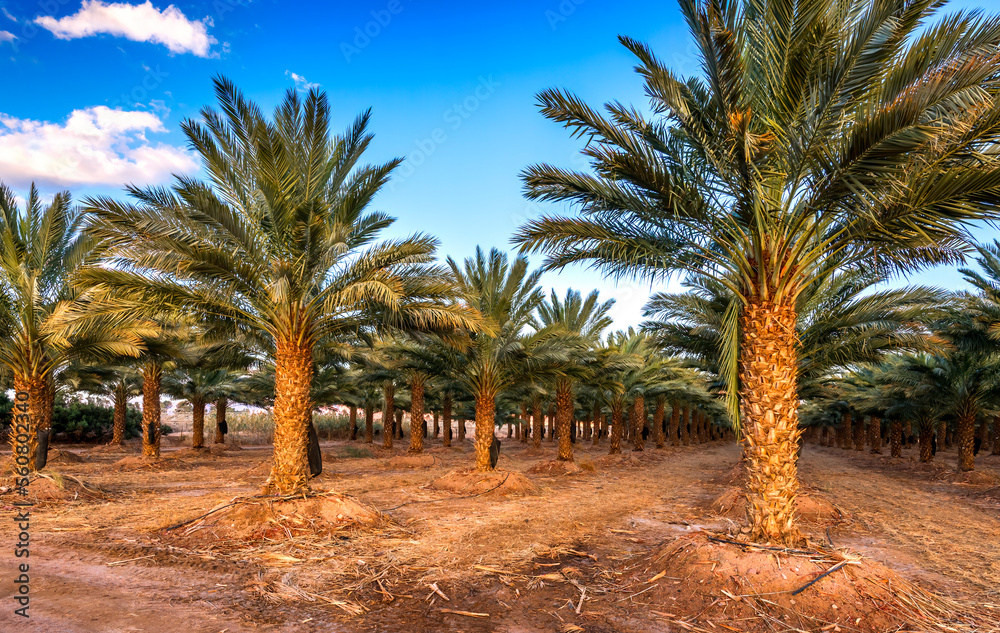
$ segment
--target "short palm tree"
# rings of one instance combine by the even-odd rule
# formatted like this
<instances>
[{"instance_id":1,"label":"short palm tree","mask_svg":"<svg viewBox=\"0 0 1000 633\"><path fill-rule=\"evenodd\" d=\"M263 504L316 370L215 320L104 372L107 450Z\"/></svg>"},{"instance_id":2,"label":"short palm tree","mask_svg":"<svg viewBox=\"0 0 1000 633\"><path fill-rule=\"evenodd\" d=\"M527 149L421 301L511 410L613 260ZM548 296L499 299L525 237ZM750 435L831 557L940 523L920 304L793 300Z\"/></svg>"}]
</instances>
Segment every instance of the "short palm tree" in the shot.
<instances>
[{"instance_id":1,"label":"short palm tree","mask_svg":"<svg viewBox=\"0 0 1000 633\"><path fill-rule=\"evenodd\" d=\"M493 437L495 422L496 400L500 393L514 384L517 370L524 366L526 344L522 331L530 324L534 311L542 301L542 292L538 285L540 271L529 271L527 258L518 257L512 263L506 254L494 248L487 254L477 247L476 253L461 265L449 257L447 261L458 284L460 300L480 313L482 318L482 331L475 333L462 359L463 372L457 377L474 397L476 433L475 442L476 470L491 471L489 450Z\"/></svg>"},{"instance_id":2,"label":"short palm tree","mask_svg":"<svg viewBox=\"0 0 1000 633\"><path fill-rule=\"evenodd\" d=\"M366 210L401 159L374 166L359 163L373 136L367 132L371 112L362 113L342 136L330 133L330 106L325 94L314 88L303 98L290 89L269 120L228 81L218 77L214 86L221 111L204 108L200 120L186 120L182 127L192 147L201 155L207 180L178 178L171 189L129 187L134 203L128 205L106 197L86 202L94 217L90 233L112 249L111 267L91 269L88 279L116 297L110 309L120 312L161 309L190 313L249 332L260 332L273 344L275 369L273 466L264 490L287 495L308 487L307 439L312 407L310 388L314 371L313 350L325 340L356 336L389 326L407 329L443 329L465 324L466 312L449 301L455 289L445 269L432 263L437 241L425 235L376 242L379 233L394 221L387 214Z\"/></svg>"},{"instance_id":3,"label":"short palm tree","mask_svg":"<svg viewBox=\"0 0 1000 633\"><path fill-rule=\"evenodd\" d=\"M549 216L528 222L513 238L527 251L546 253L548 270L586 261L614 275L660 279L679 270L708 274L726 285L738 299L738 335L727 342L738 362L737 391L746 452L749 538L788 544L800 540L795 518L798 389L797 298L829 272L823 262L835 255L842 269L912 270L927 264L956 261L969 244L969 224L999 216L995 202L1000 192L1000 156L981 150L1000 141L999 58L1000 21L963 13L933 22L943 3L932 0L848 0L731 2L680 0L702 64L702 76L679 79L646 45L623 37L621 42L637 56L654 119L616 102L607 105L607 117L567 92L551 89L539 95L543 114L589 140L585 151L594 171L582 174L547 165L532 166L523 173L527 196L532 199L577 204L582 217Z\"/></svg>"}]
</instances>

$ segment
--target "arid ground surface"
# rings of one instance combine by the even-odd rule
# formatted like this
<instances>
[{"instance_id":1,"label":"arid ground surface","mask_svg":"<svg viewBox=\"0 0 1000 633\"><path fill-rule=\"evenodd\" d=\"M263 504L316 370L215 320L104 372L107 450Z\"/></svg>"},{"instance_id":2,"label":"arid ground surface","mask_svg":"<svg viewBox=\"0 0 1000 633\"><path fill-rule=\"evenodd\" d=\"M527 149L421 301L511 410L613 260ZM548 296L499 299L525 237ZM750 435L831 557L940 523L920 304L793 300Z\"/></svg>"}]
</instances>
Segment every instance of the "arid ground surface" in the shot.
<instances>
[{"instance_id":1,"label":"arid ground surface","mask_svg":"<svg viewBox=\"0 0 1000 633\"><path fill-rule=\"evenodd\" d=\"M344 493L383 511L388 518L375 525L327 533L269 531L259 540L241 543L215 532L223 527L209 518L164 531L237 497L256 494L267 474L270 449L254 446L213 454L168 446L161 465L145 466L139 459L82 446L58 447L87 461L56 453L48 472L70 476L39 480L31 484L42 499L31 515L30 621L13 616L16 532L7 516L1 522L0 631L91 632L395 631L624 632L743 629L691 612L698 585L643 564L663 545L705 530L725 538L738 516L712 505L733 483L739 452L737 445L716 443L634 453L626 449L622 459L606 457L607 445L577 444L576 457L583 470L572 474L532 474L530 468L555 456L555 445L545 440L540 451L504 437L499 469L524 473L535 489L524 494L471 496L430 486L436 479L473 463L471 441L446 449L428 439L429 466L399 467L388 458L405 454L405 444L391 452L357 442L323 442L325 473L315 480L315 489ZM806 494L832 504L833 511L815 515L803 526L815 545L862 555L969 609L1000 602L1000 457L980 454L976 476L954 473L954 450L939 452L933 464L916 464L914 447L900 460L808 444L799 463ZM841 569L802 592L803 599L830 602L823 587L849 572ZM776 618L767 630L797 630L795 615ZM876 630L863 621L852 621L826 630ZM0 496L4 514L14 517L11 492ZM791 584L799 567L788 566Z\"/></svg>"}]
</instances>

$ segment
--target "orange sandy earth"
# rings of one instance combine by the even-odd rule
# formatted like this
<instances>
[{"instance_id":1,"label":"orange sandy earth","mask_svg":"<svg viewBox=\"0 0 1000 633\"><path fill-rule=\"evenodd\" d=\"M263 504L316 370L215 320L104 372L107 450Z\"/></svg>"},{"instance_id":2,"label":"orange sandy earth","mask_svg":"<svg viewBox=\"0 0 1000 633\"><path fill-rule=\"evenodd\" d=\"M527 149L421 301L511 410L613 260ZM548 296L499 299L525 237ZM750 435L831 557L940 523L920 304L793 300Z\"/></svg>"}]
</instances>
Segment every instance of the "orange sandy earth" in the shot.
<instances>
[{"instance_id":1,"label":"orange sandy earth","mask_svg":"<svg viewBox=\"0 0 1000 633\"><path fill-rule=\"evenodd\" d=\"M527 473L532 466L555 457L555 446L546 440L539 451L505 438L499 468L524 472L537 489L532 494L460 498L460 493L431 489L429 483L453 470L472 466L471 439L448 450L433 438L426 441L433 465L411 468L389 466L388 458L404 454L406 440L393 451L346 441L323 442L325 473L314 481L314 489L340 491L384 511L407 501L430 501L388 510L386 526L323 538L246 544L243 550L219 546L210 528L178 538L161 530L241 495L255 494L267 475L269 447L248 447L219 456L166 448L166 467L114 472L110 467L123 455L93 452L86 446L59 447L85 457L83 464L59 459L47 471L72 475L101 491L100 497L47 501L32 510L30 531L30 620L15 616L14 496L2 494L0 631L82 632L407 631L589 631L683 631L673 620L684 605L647 603L633 595L647 585L627 586L629 564L666 542L702 529L724 532L733 523L711 511L711 501L725 491L740 453L736 445L717 443L625 454L625 462L606 458L607 446L576 445L576 459L585 468L570 475ZM811 537L862 554L945 596L996 603L1000 578L1000 457L980 454L976 477L954 474L955 449L939 452L934 464L918 465L911 446L901 460L808 444L799 466L808 493L834 503L835 516L805 526ZM351 457L351 448L368 448L373 456ZM578 612L582 586L591 588ZM486 614L482 617L450 613L446 610Z\"/></svg>"}]
</instances>

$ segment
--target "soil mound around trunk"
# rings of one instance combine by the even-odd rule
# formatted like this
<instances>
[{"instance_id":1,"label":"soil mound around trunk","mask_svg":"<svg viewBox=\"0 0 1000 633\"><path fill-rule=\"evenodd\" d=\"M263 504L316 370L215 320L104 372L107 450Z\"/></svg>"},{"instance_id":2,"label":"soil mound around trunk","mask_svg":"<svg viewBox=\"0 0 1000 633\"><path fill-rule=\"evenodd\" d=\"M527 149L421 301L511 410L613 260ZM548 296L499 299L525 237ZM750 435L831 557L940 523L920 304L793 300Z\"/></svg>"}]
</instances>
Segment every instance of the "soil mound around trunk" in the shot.
<instances>
[{"instance_id":1,"label":"soil mound around trunk","mask_svg":"<svg viewBox=\"0 0 1000 633\"><path fill-rule=\"evenodd\" d=\"M196 448L189 447L174 451L164 454L164 459L204 458L212 455L209 448L206 447Z\"/></svg>"},{"instance_id":2,"label":"soil mound around trunk","mask_svg":"<svg viewBox=\"0 0 1000 633\"><path fill-rule=\"evenodd\" d=\"M795 505L797 517L806 522L818 523L842 520L845 518L843 513L829 501L820 496L806 492L799 492L796 497ZM745 507L746 503L742 487L730 487L712 501L710 505L711 511L725 517L732 518L743 518L745 514Z\"/></svg>"},{"instance_id":3,"label":"soil mound around trunk","mask_svg":"<svg viewBox=\"0 0 1000 633\"><path fill-rule=\"evenodd\" d=\"M606 455L597 459L595 463L597 467L601 468L626 467L639 467L643 466L643 461L632 452L610 455Z\"/></svg>"},{"instance_id":4,"label":"soil mound around trunk","mask_svg":"<svg viewBox=\"0 0 1000 633\"><path fill-rule=\"evenodd\" d=\"M948 623L944 630L976 630L958 627L980 624L973 619L987 615L933 594L913 584L878 563L837 552L816 552L754 547L714 541L704 533L677 538L637 560L628 561L623 581L628 592L646 591L635 598L687 630L733 630L751 633L784 630L885 632L899 630L930 630L923 627Z\"/></svg>"},{"instance_id":5,"label":"soil mound around trunk","mask_svg":"<svg viewBox=\"0 0 1000 633\"><path fill-rule=\"evenodd\" d=\"M118 444L108 444L104 445L96 446L87 450L86 453L91 454L132 454L138 452L138 449L134 446L126 444L116 445Z\"/></svg>"},{"instance_id":6,"label":"soil mound around trunk","mask_svg":"<svg viewBox=\"0 0 1000 633\"><path fill-rule=\"evenodd\" d=\"M301 538L336 538L351 530L377 527L389 523L389 519L375 509L349 496L328 492L320 492L304 496L286 497L264 496L247 497L214 507L207 513L181 524L164 528L161 534L172 541L204 542L204 533L211 533L218 540L254 545L264 541L288 541Z\"/></svg>"},{"instance_id":7,"label":"soil mound around trunk","mask_svg":"<svg viewBox=\"0 0 1000 633\"><path fill-rule=\"evenodd\" d=\"M391 469L410 468L428 468L434 466L437 460L433 455L401 455L390 458L387 462L387 467Z\"/></svg>"},{"instance_id":8,"label":"soil mound around trunk","mask_svg":"<svg viewBox=\"0 0 1000 633\"><path fill-rule=\"evenodd\" d=\"M526 471L531 474L553 476L577 474L583 472L580 466L571 461L555 460L538 462Z\"/></svg>"},{"instance_id":9,"label":"soil mound around trunk","mask_svg":"<svg viewBox=\"0 0 1000 633\"><path fill-rule=\"evenodd\" d=\"M481 472L473 470L455 470L431 483L431 487L438 490L447 490L465 494L522 495L537 493L537 487L526 477L522 473L515 471L501 471Z\"/></svg>"},{"instance_id":10,"label":"soil mound around trunk","mask_svg":"<svg viewBox=\"0 0 1000 633\"><path fill-rule=\"evenodd\" d=\"M158 471L181 470L189 469L193 466L184 459L177 457L166 457L156 458L146 457L139 455L129 455L111 464L110 470L117 472L130 472L142 470Z\"/></svg>"},{"instance_id":11,"label":"soil mound around trunk","mask_svg":"<svg viewBox=\"0 0 1000 633\"><path fill-rule=\"evenodd\" d=\"M41 504L48 502L57 502L83 500L95 500L108 498L105 491L94 485L72 476L55 473L45 473L32 477L27 487L27 495L20 495L15 486L14 478L5 478L0 486L0 497L6 502L30 502Z\"/></svg>"},{"instance_id":12,"label":"soil mound around trunk","mask_svg":"<svg viewBox=\"0 0 1000 633\"><path fill-rule=\"evenodd\" d=\"M86 458L73 452L58 449L50 449L47 458L47 464L60 463L85 463L90 461Z\"/></svg>"}]
</instances>

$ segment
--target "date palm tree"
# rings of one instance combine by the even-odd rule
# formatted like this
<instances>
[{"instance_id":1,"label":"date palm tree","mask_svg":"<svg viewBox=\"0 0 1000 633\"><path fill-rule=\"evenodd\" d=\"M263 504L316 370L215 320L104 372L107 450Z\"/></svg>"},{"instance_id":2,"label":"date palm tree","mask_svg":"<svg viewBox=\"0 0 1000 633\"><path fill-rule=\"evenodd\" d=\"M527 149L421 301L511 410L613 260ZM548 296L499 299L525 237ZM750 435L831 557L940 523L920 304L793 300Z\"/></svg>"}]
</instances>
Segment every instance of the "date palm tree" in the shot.
<instances>
[{"instance_id":1,"label":"date palm tree","mask_svg":"<svg viewBox=\"0 0 1000 633\"><path fill-rule=\"evenodd\" d=\"M1000 103L998 99L1000 20L967 13L933 21L943 3L936 0L770 0L723 3L706 0L679 1L701 61L702 76L679 78L644 44L624 37L620 40L636 56L654 117L614 101L604 115L571 93L549 89L539 96L543 114L589 140L585 150L593 172L574 172L542 163L523 172L527 197L534 200L568 202L579 206L580 216L547 216L528 222L513 238L527 252L545 252L547 270L582 261L614 275L659 280L680 270L708 274L727 286L739 300L727 346L739 369L729 389L737 395L746 456L749 539L789 544L800 540L795 515L799 351L795 334L798 295L830 273L823 263L833 255L842 269L913 270L928 264L958 261L970 243L969 224L999 216L995 202L1000 192L1000 157L986 149L1000 140Z\"/></svg>"},{"instance_id":2,"label":"date palm tree","mask_svg":"<svg viewBox=\"0 0 1000 633\"><path fill-rule=\"evenodd\" d=\"M528 259L519 256L512 263L506 254L494 247L488 254L478 247L475 254L461 265L449 257L447 261L458 284L460 300L482 315L482 330L474 335L468 348L462 355L461 365L465 366L458 378L475 399L475 468L481 471L491 471L489 450L493 439L497 396L513 385L518 372L525 373L526 348L532 347L522 332L531 322L534 312L544 297L538 285L540 271L529 271Z\"/></svg>"},{"instance_id":3,"label":"date palm tree","mask_svg":"<svg viewBox=\"0 0 1000 633\"><path fill-rule=\"evenodd\" d=\"M325 93L313 88L304 98L290 89L269 120L227 80L219 77L214 82L220 111L204 108L199 119L181 124L189 143L202 159L206 180L178 177L171 189L128 187L133 204L102 197L86 201L94 217L90 233L112 249L111 266L91 269L86 279L115 297L106 309L119 313L165 308L232 325L233 329L262 333L274 350L275 379L274 410L275 427L273 465L264 491L288 495L308 488L307 448L315 348L326 340L370 334L383 327L420 330L446 329L466 324L466 311L450 301L455 287L444 268L432 263L437 241L425 235L377 241L380 233L395 221L384 213L367 209L401 159L377 165L359 163L373 136L368 131L370 112L363 112L342 136L330 132L330 106Z\"/></svg>"},{"instance_id":4,"label":"date palm tree","mask_svg":"<svg viewBox=\"0 0 1000 633\"><path fill-rule=\"evenodd\" d=\"M585 379L594 357L593 348L604 330L613 323L608 314L614 305L614 299L599 303L599 293L595 289L584 299L580 292L569 288L563 300L553 289L549 298L538 305L534 329L541 334L558 338L556 344L564 348L567 354L566 362L552 368L557 374L555 381L556 429L559 439L558 460L573 461L573 450L570 429L575 412L574 387L578 380Z\"/></svg>"}]
</instances>

